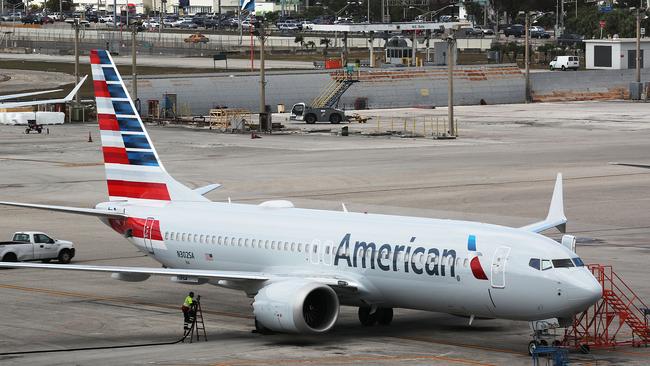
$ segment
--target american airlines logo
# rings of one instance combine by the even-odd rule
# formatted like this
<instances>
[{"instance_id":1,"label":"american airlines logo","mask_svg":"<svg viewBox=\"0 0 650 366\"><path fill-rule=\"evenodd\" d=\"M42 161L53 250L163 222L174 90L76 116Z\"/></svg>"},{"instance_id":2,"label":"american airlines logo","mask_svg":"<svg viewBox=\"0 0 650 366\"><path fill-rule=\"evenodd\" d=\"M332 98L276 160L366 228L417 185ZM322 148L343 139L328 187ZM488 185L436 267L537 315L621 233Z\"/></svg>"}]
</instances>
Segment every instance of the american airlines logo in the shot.
<instances>
[{"instance_id":1,"label":"american airlines logo","mask_svg":"<svg viewBox=\"0 0 650 366\"><path fill-rule=\"evenodd\" d=\"M430 276L448 276L455 277L456 250L451 249L425 248L420 246L383 244L379 246L373 242L357 241L351 244L351 234L349 233L344 236L339 245L334 260L334 266L340 266L341 261L349 267L377 269L384 271L398 271L402 270L407 273L412 272L419 275L425 273ZM411 237L410 243L414 243L417 237Z\"/></svg>"}]
</instances>

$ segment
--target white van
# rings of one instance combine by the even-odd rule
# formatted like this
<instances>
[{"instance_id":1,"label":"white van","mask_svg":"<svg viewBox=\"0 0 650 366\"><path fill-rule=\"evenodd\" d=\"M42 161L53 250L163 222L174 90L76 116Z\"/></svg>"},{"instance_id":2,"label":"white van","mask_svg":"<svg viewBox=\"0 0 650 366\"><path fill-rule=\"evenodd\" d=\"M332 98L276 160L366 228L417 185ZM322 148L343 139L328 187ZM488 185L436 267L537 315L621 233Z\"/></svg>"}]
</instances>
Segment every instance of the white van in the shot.
<instances>
[{"instance_id":1,"label":"white van","mask_svg":"<svg viewBox=\"0 0 650 366\"><path fill-rule=\"evenodd\" d=\"M554 70L558 69L565 70L569 69L578 70L579 66L579 60L578 56L556 56L549 64L550 70Z\"/></svg>"}]
</instances>

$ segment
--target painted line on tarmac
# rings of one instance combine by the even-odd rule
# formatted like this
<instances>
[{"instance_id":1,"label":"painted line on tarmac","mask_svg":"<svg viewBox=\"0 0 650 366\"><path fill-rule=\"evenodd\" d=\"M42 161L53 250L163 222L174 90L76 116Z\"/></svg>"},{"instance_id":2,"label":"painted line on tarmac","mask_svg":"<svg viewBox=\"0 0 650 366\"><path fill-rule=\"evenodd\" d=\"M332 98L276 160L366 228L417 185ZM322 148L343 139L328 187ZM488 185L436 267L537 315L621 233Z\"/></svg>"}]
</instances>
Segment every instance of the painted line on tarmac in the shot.
<instances>
[{"instance_id":1,"label":"painted line on tarmac","mask_svg":"<svg viewBox=\"0 0 650 366\"><path fill-rule=\"evenodd\" d=\"M329 357L322 357L295 359L278 359L256 360L242 360L244 359L226 361L214 364L214 366L232 366L255 365L276 365L280 364L284 365L291 364L337 364L367 362L388 362L433 360L442 361L448 363L472 365L487 366L496 366L493 364L467 359L444 356L428 355L370 355L368 356L351 356Z\"/></svg>"},{"instance_id":2,"label":"painted line on tarmac","mask_svg":"<svg viewBox=\"0 0 650 366\"><path fill-rule=\"evenodd\" d=\"M416 341L446 345L467 348L475 349L494 352L500 353L504 353L518 355L524 355L524 353L508 349L505 349L468 344L452 342L413 336L397 336L392 338L407 340Z\"/></svg>"},{"instance_id":3,"label":"painted line on tarmac","mask_svg":"<svg viewBox=\"0 0 650 366\"><path fill-rule=\"evenodd\" d=\"M84 293L63 291L39 288L28 287L6 284L0 284L0 288L36 293L40 293L65 297L73 297L98 301L107 301L132 305L148 306L169 309L178 310L180 306L168 304L153 303L135 300L131 298L111 297ZM246 319L252 319L255 318L251 315L237 313L207 310L203 310L203 312L208 314Z\"/></svg>"}]
</instances>

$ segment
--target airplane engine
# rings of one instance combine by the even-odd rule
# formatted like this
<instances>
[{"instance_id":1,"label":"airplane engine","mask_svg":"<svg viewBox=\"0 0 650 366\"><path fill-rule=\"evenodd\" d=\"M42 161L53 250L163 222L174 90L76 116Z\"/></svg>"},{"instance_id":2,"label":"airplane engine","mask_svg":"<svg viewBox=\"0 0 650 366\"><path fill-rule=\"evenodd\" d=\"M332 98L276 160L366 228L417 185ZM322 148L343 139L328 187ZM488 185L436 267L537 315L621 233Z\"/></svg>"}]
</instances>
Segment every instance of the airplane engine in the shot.
<instances>
[{"instance_id":1,"label":"airplane engine","mask_svg":"<svg viewBox=\"0 0 650 366\"><path fill-rule=\"evenodd\" d=\"M305 280L287 280L280 282L273 283L261 289L255 297L253 302L254 314L258 323L269 330L280 332L295 333L325 333L333 327L339 315L339 303L338 296L329 286Z\"/></svg>"}]
</instances>

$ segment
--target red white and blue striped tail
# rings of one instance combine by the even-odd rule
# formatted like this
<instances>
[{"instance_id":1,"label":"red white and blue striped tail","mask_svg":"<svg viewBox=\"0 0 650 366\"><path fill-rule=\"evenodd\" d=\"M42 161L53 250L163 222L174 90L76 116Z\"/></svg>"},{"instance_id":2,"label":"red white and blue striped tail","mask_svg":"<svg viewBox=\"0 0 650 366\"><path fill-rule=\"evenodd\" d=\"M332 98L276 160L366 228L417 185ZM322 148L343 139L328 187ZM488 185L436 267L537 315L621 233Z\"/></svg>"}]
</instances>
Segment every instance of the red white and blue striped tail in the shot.
<instances>
[{"instance_id":1,"label":"red white and blue striped tail","mask_svg":"<svg viewBox=\"0 0 650 366\"><path fill-rule=\"evenodd\" d=\"M163 202L168 201L208 201L205 197L173 179L165 170L119 73L109 53L105 50L93 50L90 55L99 126L100 130L109 197L111 201L120 200L142 200Z\"/></svg>"}]
</instances>

